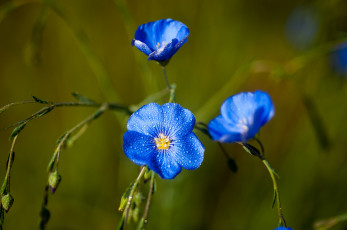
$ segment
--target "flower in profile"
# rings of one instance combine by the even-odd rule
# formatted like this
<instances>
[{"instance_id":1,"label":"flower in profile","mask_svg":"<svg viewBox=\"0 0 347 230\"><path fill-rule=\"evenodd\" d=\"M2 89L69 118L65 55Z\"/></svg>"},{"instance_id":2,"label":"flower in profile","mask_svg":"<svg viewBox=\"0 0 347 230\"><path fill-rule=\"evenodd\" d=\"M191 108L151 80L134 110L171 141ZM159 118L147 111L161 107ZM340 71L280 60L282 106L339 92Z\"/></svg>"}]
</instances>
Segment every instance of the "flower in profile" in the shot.
<instances>
[{"instance_id":1,"label":"flower in profile","mask_svg":"<svg viewBox=\"0 0 347 230\"><path fill-rule=\"evenodd\" d=\"M274 230L292 230L292 228L288 227L289 228L285 227L278 227Z\"/></svg>"},{"instance_id":2,"label":"flower in profile","mask_svg":"<svg viewBox=\"0 0 347 230\"><path fill-rule=\"evenodd\" d=\"M260 91L255 91L254 93L248 92L243 92L232 96L225 100L221 107L221 114L209 122L208 127L209 132L212 139L219 142L225 142L229 143L236 142L245 142L254 137L262 126L270 120L274 115L274 107L271 98L266 92Z\"/></svg>"},{"instance_id":3,"label":"flower in profile","mask_svg":"<svg viewBox=\"0 0 347 230\"><path fill-rule=\"evenodd\" d=\"M130 116L127 125L128 130L123 137L123 150L127 157L136 164L141 165L146 165L161 177L165 179L172 179L181 172L182 168L193 170L198 168L202 163L204 156L204 147L200 141L192 131L195 124L195 117L189 110L182 107L178 104L172 103L167 103L161 106L155 103L150 103L142 107Z\"/></svg>"},{"instance_id":4,"label":"flower in profile","mask_svg":"<svg viewBox=\"0 0 347 230\"><path fill-rule=\"evenodd\" d=\"M177 51L187 40L189 35L189 30L187 26L180 22L172 19L163 19L154 22L150 22L139 26L138 27L135 33L135 39L132 40L132 46L136 46L140 51L144 53L148 56L148 60L154 60L159 62L163 65L167 64L169 60Z\"/></svg>"},{"instance_id":5,"label":"flower in profile","mask_svg":"<svg viewBox=\"0 0 347 230\"><path fill-rule=\"evenodd\" d=\"M347 76L347 42L343 42L334 47L334 48L331 54L331 64L334 71L339 75L343 76Z\"/></svg>"}]
</instances>

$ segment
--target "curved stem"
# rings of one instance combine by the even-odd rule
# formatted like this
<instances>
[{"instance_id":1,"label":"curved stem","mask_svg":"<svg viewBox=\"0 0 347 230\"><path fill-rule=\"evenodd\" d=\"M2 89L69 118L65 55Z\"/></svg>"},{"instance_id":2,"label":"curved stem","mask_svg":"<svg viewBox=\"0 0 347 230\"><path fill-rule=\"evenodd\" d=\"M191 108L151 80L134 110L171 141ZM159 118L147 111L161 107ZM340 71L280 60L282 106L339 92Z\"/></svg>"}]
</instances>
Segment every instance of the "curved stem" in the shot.
<instances>
[{"instance_id":1,"label":"curved stem","mask_svg":"<svg viewBox=\"0 0 347 230\"><path fill-rule=\"evenodd\" d=\"M147 169L147 166L142 166L140 172L138 176L134 182L132 186L131 191L130 191L127 203L123 213L124 219L124 224L123 229L126 229L126 226L129 213L130 208L133 198L134 194L141 179L145 173Z\"/></svg>"},{"instance_id":2,"label":"curved stem","mask_svg":"<svg viewBox=\"0 0 347 230\"><path fill-rule=\"evenodd\" d=\"M267 160L263 159L262 161L266 167L271 177L273 183L274 193L274 201L273 206L275 202L277 203L278 215L279 221L279 225L284 226L286 227L286 223L283 215L282 210L279 193L279 190L276 179L276 173Z\"/></svg>"},{"instance_id":3,"label":"curved stem","mask_svg":"<svg viewBox=\"0 0 347 230\"><path fill-rule=\"evenodd\" d=\"M345 221L347 221L347 213L345 213L331 218L320 220L314 223L314 229L319 230L326 230L330 229L339 223Z\"/></svg>"}]
</instances>

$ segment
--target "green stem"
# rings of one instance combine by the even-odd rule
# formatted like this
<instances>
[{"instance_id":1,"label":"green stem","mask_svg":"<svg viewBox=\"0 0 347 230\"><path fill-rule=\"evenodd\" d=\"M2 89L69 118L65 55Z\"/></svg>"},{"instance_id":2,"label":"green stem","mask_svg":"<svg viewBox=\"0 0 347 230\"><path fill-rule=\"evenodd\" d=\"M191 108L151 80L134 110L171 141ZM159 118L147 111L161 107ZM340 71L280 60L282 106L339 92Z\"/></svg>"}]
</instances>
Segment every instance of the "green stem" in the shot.
<instances>
[{"instance_id":1,"label":"green stem","mask_svg":"<svg viewBox=\"0 0 347 230\"><path fill-rule=\"evenodd\" d=\"M100 107L104 105L108 108L106 109L115 110L120 110L125 112L127 114L131 116L132 112L128 107L114 103L102 103L104 104L98 103L93 103L73 102L61 102L57 103L53 102L48 102L44 104L50 104L50 106L45 107L40 110L32 115L26 119L19 122L13 124L6 128L10 128L21 124L26 123L47 113L53 110L54 108L59 107L69 106L74 107L72 106L80 107L78 106L85 107ZM35 101L28 101L25 103L38 103Z\"/></svg>"},{"instance_id":2,"label":"green stem","mask_svg":"<svg viewBox=\"0 0 347 230\"><path fill-rule=\"evenodd\" d=\"M128 200L125 208L123 213L124 217L124 222L123 229L126 229L127 220L128 218L129 212L133 198L134 194L141 179L145 173L147 169L147 166L142 166L140 172L138 176L134 182L131 190L129 194Z\"/></svg>"},{"instance_id":3,"label":"green stem","mask_svg":"<svg viewBox=\"0 0 347 230\"><path fill-rule=\"evenodd\" d=\"M277 204L278 214L279 221L279 225L284 226L286 227L286 223L283 215L282 210L279 193L279 189L277 184L276 177L277 174L276 173L267 160L263 159L262 161L266 167L271 177L273 183L274 193L274 202L278 203Z\"/></svg>"},{"instance_id":4,"label":"green stem","mask_svg":"<svg viewBox=\"0 0 347 230\"><path fill-rule=\"evenodd\" d=\"M97 118L104 112L109 108L107 103L106 103L102 105L99 110L98 110L93 114L91 115L81 122L66 132L63 137L59 143L55 152L56 154L57 152L56 159L56 169L57 171L59 161L60 153L62 149L65 145L71 134L80 129L84 127L91 122Z\"/></svg>"},{"instance_id":5,"label":"green stem","mask_svg":"<svg viewBox=\"0 0 347 230\"><path fill-rule=\"evenodd\" d=\"M13 138L10 151L7 164L6 173L3 183L1 188L0 195L2 195L10 193L10 174L13 162L14 156L14 147L18 136L17 135Z\"/></svg>"},{"instance_id":6,"label":"green stem","mask_svg":"<svg viewBox=\"0 0 347 230\"><path fill-rule=\"evenodd\" d=\"M145 229L145 225L146 225L148 221L147 220L148 216L149 208L151 201L151 199L154 189L155 174L152 170L151 175L150 186L149 190L146 204L144 212L139 224L138 225L137 230L140 230Z\"/></svg>"},{"instance_id":7,"label":"green stem","mask_svg":"<svg viewBox=\"0 0 347 230\"><path fill-rule=\"evenodd\" d=\"M169 103L175 103L176 99L175 98L175 87L172 85L170 85L168 79L165 66L162 66L165 82L170 92L170 96Z\"/></svg>"},{"instance_id":8,"label":"green stem","mask_svg":"<svg viewBox=\"0 0 347 230\"><path fill-rule=\"evenodd\" d=\"M171 90L171 87L169 83L167 75L165 66L162 66L164 76L165 82L167 86L168 89Z\"/></svg>"}]
</instances>

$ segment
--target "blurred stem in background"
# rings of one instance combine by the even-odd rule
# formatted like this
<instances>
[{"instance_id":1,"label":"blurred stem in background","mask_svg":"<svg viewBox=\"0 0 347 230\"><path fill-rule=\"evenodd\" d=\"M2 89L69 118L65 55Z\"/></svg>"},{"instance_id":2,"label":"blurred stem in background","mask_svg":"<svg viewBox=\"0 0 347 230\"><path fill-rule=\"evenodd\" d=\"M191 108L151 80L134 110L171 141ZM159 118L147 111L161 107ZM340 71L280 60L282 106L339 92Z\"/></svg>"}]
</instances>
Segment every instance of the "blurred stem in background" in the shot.
<instances>
[{"instance_id":1,"label":"blurred stem in background","mask_svg":"<svg viewBox=\"0 0 347 230\"><path fill-rule=\"evenodd\" d=\"M330 229L338 224L342 222L347 221L347 213L346 213L330 218L316 221L313 226L315 230L326 230Z\"/></svg>"},{"instance_id":2,"label":"blurred stem in background","mask_svg":"<svg viewBox=\"0 0 347 230\"><path fill-rule=\"evenodd\" d=\"M142 80L142 85L141 83L142 88L144 88L147 95L158 91L159 89L157 83L157 82L153 77L152 71L151 70L149 66L149 62L143 58L143 54L139 54L137 50L136 49L132 49L135 58L136 64L136 65L139 69L139 73ZM126 30L129 40L129 44L134 35L134 31L136 31L137 26L135 26L139 23L136 23L129 8L128 3L126 0L113 0L120 15Z\"/></svg>"},{"instance_id":3,"label":"blurred stem in background","mask_svg":"<svg viewBox=\"0 0 347 230\"><path fill-rule=\"evenodd\" d=\"M97 79L102 93L103 93L108 101L114 101L121 102L121 99L118 94L109 75L103 65L97 57L94 52L90 45L89 41L84 31L79 27L73 24L69 19L66 13L52 0L44 0L42 1L32 0L25 1L21 2L12 1L2 6L0 10L0 22L11 12L21 6L31 3L39 3L43 4L40 14L34 26L31 41L32 49L37 49L28 52L34 52L33 60L30 61L38 62L34 59L38 57L36 56L35 52L38 52L39 45L47 14L47 8L51 9L54 12L64 21L75 37L78 44L82 52L86 58L88 63L90 67ZM119 122L123 121L124 116L115 112L115 115Z\"/></svg>"}]
</instances>

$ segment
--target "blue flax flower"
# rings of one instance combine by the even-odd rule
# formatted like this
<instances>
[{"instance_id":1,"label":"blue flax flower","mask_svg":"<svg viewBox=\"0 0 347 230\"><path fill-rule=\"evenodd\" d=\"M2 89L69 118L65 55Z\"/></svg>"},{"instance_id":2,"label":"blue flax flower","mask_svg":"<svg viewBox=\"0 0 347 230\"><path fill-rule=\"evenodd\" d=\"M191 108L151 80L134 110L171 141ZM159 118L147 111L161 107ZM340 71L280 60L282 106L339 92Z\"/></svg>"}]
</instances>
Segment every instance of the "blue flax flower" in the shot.
<instances>
[{"instance_id":1,"label":"blue flax flower","mask_svg":"<svg viewBox=\"0 0 347 230\"><path fill-rule=\"evenodd\" d=\"M331 55L331 62L333 70L338 74L342 76L347 76L347 42L343 42L336 46L334 48Z\"/></svg>"},{"instance_id":2,"label":"blue flax flower","mask_svg":"<svg viewBox=\"0 0 347 230\"><path fill-rule=\"evenodd\" d=\"M132 46L136 46L140 51L144 53L148 56L148 60L154 60L159 62L163 64L167 63L171 57L175 54L180 47L186 42L189 35L189 30L187 26L180 22L172 19L163 19L154 22L150 22L145 24L140 25L137 29L135 33L135 39L132 40Z\"/></svg>"},{"instance_id":3,"label":"blue flax flower","mask_svg":"<svg viewBox=\"0 0 347 230\"><path fill-rule=\"evenodd\" d=\"M292 228L291 228L287 227L289 228L283 227L278 227L274 230L292 230Z\"/></svg>"},{"instance_id":4,"label":"blue flax flower","mask_svg":"<svg viewBox=\"0 0 347 230\"><path fill-rule=\"evenodd\" d=\"M165 179L172 179L181 172L182 168L190 170L197 169L202 163L204 156L204 147L200 141L192 131L195 124L195 117L189 110L182 107L178 104L172 103L167 103L161 106L155 103L150 103L142 107L130 116L127 125L128 130L123 137L123 150L127 157L136 164L141 165L146 165L161 177Z\"/></svg>"},{"instance_id":5,"label":"blue flax flower","mask_svg":"<svg viewBox=\"0 0 347 230\"><path fill-rule=\"evenodd\" d=\"M274 113L274 107L270 97L266 92L256 91L253 93L249 92L245 92L234 95L225 100L221 107L221 114L209 122L208 127L211 138L216 141L229 143L236 142L245 142L254 137L258 133L259 129L273 117Z\"/></svg>"}]
</instances>

